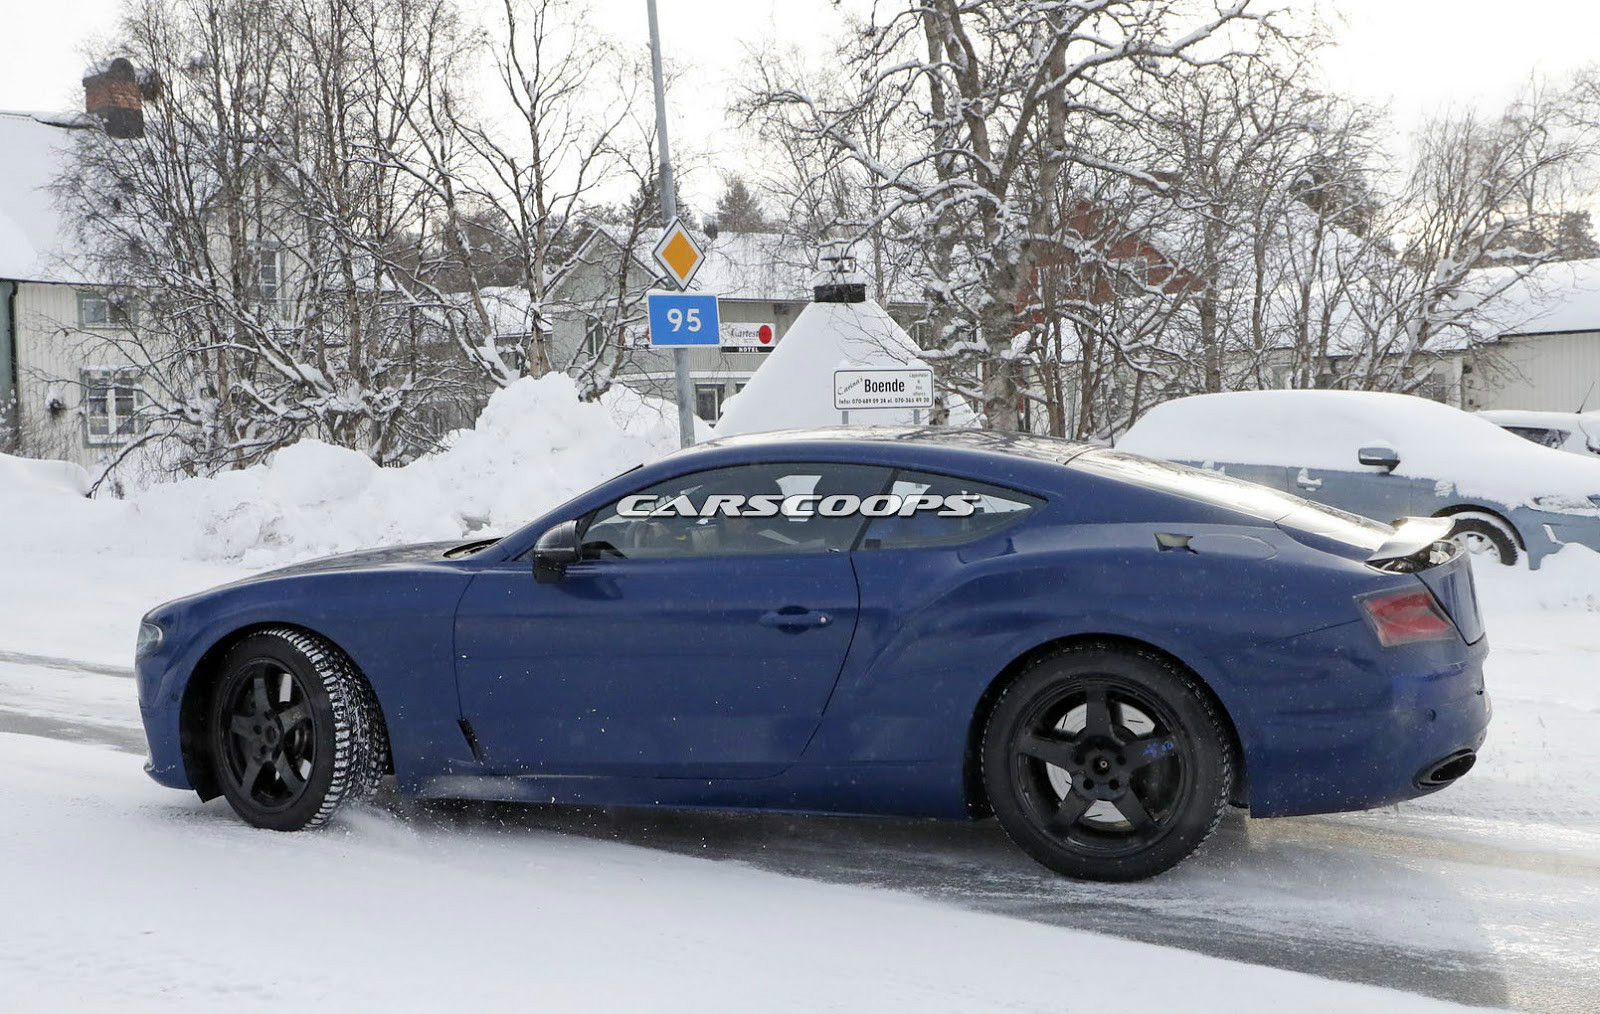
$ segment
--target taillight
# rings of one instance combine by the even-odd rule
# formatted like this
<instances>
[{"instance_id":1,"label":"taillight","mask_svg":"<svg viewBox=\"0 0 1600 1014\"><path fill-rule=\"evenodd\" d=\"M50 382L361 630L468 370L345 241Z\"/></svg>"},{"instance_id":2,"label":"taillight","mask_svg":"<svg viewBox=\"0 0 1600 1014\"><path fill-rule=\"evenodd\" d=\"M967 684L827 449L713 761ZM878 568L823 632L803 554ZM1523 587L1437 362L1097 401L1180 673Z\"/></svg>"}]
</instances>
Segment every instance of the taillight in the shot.
<instances>
[{"instance_id":1,"label":"taillight","mask_svg":"<svg viewBox=\"0 0 1600 1014\"><path fill-rule=\"evenodd\" d=\"M1425 588L1393 592L1384 592L1364 597L1360 601L1373 625L1381 644L1388 647L1420 641L1450 637L1455 629L1431 593Z\"/></svg>"}]
</instances>

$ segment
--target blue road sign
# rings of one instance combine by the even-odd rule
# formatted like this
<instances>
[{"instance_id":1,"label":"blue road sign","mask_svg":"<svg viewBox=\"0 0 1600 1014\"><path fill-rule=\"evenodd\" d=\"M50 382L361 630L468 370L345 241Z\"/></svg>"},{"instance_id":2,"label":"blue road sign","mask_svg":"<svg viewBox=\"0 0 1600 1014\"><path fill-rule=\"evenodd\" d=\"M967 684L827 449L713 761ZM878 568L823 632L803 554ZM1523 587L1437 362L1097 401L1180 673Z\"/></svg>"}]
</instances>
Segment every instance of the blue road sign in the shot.
<instances>
[{"instance_id":1,"label":"blue road sign","mask_svg":"<svg viewBox=\"0 0 1600 1014\"><path fill-rule=\"evenodd\" d=\"M647 298L650 346L655 347L718 346L720 327L717 296L713 294L662 292L649 292Z\"/></svg>"}]
</instances>

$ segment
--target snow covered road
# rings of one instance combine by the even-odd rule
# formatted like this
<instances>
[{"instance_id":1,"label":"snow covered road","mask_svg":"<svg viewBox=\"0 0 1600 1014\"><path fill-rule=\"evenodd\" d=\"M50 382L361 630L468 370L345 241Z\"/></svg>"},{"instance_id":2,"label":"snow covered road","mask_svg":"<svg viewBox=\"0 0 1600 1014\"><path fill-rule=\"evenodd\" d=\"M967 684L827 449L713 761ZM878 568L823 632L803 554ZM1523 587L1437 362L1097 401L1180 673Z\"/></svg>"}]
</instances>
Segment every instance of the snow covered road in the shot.
<instances>
[{"instance_id":1,"label":"snow covered road","mask_svg":"<svg viewBox=\"0 0 1600 1014\"><path fill-rule=\"evenodd\" d=\"M740 940L739 968L716 986L711 1008L745 1006L757 981L771 981L801 1008L832 1002L855 1008L975 1009L1001 1000L1029 1010L1038 994L1015 958L1029 948L1111 946L1095 938L1052 936L1062 926L1142 942L1125 955L1131 966L1144 943L1474 1004L1544 1011L1592 1011L1600 991L1600 799L1592 780L1600 764L1600 631L1560 614L1521 616L1499 628L1489 678L1497 709L1493 732L1477 771L1446 792L1396 809L1332 817L1256 821L1234 816L1201 855L1163 878L1134 885L1086 885L1056 878L1017 853L995 825L448 804L425 807L390 799L387 812L357 814L328 835L268 836L235 825L225 806L158 789L138 771L141 741L130 681L105 660L74 671L55 657L0 656L0 731L0 761L8 830L0 834L0 869L31 872L0 892L0 910L28 913L0 933L0 996L8 976L42 1007L74 997L96 1004L128 989L154 1002L165 994L203 1005L218 998L220 968L258 999L317 996L336 987L333 965L306 981L269 987L234 948L164 985L141 977L164 964L141 946L196 947L214 934L195 928L208 878L249 895L253 878L231 887L219 853L258 857L269 874L329 895L413 936L428 926L458 926L438 960L483 971L485 996L531 982L501 968L503 940L476 951L466 928L528 932L501 897L483 912L489 882L503 874L532 912L541 911L547 877L522 873L578 865L556 878L567 885L624 880L657 904L696 883L706 896L672 918L659 911L621 917L641 937L617 944L654 962L702 961ZM878 933L913 932L951 919L943 956L921 943L850 943L850 959L823 949L833 930L794 940L788 919L768 950L747 941L796 904L814 920L842 918L840 906L883 907ZM537 976L558 1006L603 959L563 934L562 977ZM63 973L68 937L109 963L105 996L90 993L79 975L37 991ZM1006 959L958 956L967 933L965 908L1036 924L997 922L980 932ZM893 968L914 958L916 984L874 979L863 945ZM372 999L424 1004L430 987L409 981L373 989ZM618 1006L642 1003L634 982L608 979L599 991ZM745 914L705 926L706 898L734 901ZM615 847L616 842L722 862L686 865ZM262 912L259 917L295 951L290 917ZM400 900L416 891L439 909L412 921ZM474 891L449 915L450 885L463 879ZM825 989L799 968L825 965L837 971ZM594 917L574 890L562 917ZM940 904L907 914L905 892ZM776 952L796 948L811 955L786 966ZM1172 954L1152 952L1170 983ZM127 930L127 920L147 923L149 941ZM66 933L41 955L32 940ZM358 945L363 961L379 962L370 940ZM41 879L57 902L28 894ZM755 876L743 866L813 882ZM964 967L967 973L946 982L937 970ZM407 961L428 948L408 937ZM839 893L815 882L876 890ZM616 905L609 886L593 904Z\"/></svg>"}]
</instances>

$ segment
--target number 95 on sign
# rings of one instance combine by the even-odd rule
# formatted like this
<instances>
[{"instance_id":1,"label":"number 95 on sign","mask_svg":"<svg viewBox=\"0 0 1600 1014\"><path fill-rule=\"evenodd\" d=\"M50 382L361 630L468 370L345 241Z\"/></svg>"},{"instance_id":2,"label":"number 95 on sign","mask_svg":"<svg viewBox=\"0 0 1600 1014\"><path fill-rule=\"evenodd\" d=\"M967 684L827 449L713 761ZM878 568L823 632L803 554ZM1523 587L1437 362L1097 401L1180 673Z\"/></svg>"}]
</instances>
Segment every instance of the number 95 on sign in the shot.
<instances>
[{"instance_id":1,"label":"number 95 on sign","mask_svg":"<svg viewBox=\"0 0 1600 1014\"><path fill-rule=\"evenodd\" d=\"M658 292L649 292L647 296L649 328L649 342L652 347L718 346L720 327L717 298L714 294Z\"/></svg>"}]
</instances>

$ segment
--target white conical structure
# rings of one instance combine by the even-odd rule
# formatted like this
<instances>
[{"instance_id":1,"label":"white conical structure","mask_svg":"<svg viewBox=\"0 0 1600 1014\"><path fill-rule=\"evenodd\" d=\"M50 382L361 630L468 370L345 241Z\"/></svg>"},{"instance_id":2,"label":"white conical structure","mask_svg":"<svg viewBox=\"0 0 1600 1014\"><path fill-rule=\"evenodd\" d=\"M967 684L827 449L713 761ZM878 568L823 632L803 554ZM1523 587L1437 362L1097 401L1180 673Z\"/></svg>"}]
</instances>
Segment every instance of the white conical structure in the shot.
<instances>
[{"instance_id":1,"label":"white conical structure","mask_svg":"<svg viewBox=\"0 0 1600 1014\"><path fill-rule=\"evenodd\" d=\"M870 300L859 302L813 302L800 315L741 392L727 402L715 429L716 436L838 425L845 421L833 402L835 370L877 368L890 369L927 368L914 342L877 302ZM848 412L849 425L910 425L928 422L928 410L915 413L910 409L855 409Z\"/></svg>"}]
</instances>

